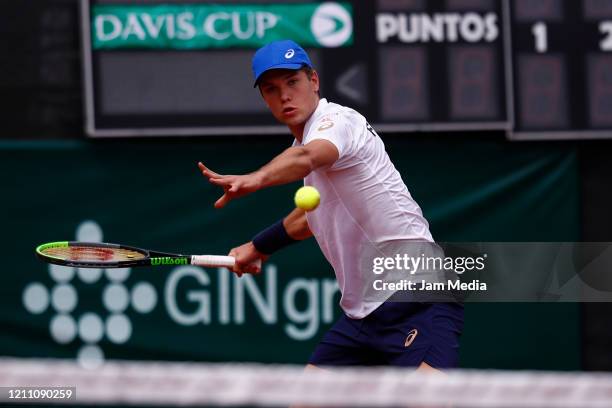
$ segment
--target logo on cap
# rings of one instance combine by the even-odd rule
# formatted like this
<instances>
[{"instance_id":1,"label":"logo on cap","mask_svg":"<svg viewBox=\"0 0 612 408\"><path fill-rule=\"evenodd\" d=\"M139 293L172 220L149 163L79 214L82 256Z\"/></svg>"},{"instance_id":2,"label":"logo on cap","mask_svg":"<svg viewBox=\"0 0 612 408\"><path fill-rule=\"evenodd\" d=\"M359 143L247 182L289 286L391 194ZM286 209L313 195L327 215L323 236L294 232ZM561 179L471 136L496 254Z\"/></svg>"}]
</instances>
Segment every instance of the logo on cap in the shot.
<instances>
[{"instance_id":1,"label":"logo on cap","mask_svg":"<svg viewBox=\"0 0 612 408\"><path fill-rule=\"evenodd\" d=\"M295 53L294 49L290 49L284 54L286 55L284 55L286 59L288 59L292 58L295 54Z\"/></svg>"}]
</instances>

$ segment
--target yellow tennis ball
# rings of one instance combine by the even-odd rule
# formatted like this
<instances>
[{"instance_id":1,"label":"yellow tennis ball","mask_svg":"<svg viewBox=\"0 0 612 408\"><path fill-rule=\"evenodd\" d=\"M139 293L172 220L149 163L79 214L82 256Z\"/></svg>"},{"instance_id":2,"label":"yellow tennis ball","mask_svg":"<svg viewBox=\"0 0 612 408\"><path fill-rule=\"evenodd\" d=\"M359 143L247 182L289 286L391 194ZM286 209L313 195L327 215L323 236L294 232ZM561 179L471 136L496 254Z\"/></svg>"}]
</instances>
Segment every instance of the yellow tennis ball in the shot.
<instances>
[{"instance_id":1,"label":"yellow tennis ball","mask_svg":"<svg viewBox=\"0 0 612 408\"><path fill-rule=\"evenodd\" d=\"M303 186L296 191L294 199L295 203L298 208L303 209L307 211L311 211L315 209L319 205L320 201L320 195L316 188L309 186Z\"/></svg>"}]
</instances>

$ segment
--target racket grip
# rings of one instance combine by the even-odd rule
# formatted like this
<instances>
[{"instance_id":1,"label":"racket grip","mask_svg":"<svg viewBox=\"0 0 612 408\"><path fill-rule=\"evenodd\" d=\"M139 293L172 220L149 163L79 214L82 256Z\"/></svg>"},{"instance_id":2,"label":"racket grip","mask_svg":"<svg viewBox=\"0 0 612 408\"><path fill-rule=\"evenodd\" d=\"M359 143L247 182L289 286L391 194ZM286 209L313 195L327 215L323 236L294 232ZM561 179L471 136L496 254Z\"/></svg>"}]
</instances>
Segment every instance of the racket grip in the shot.
<instances>
[{"instance_id":1,"label":"racket grip","mask_svg":"<svg viewBox=\"0 0 612 408\"><path fill-rule=\"evenodd\" d=\"M231 256L209 255L193 255L191 258L191 264L195 265L213 267L223 267L232 268L235 264L235 258ZM259 269L261 269L262 263L261 259L257 259L257 260L251 264L254 265Z\"/></svg>"},{"instance_id":2,"label":"racket grip","mask_svg":"<svg viewBox=\"0 0 612 408\"><path fill-rule=\"evenodd\" d=\"M235 262L235 258L231 256L211 255L193 255L191 258L191 264L194 265L213 267L226 267L230 268L234 266Z\"/></svg>"}]
</instances>

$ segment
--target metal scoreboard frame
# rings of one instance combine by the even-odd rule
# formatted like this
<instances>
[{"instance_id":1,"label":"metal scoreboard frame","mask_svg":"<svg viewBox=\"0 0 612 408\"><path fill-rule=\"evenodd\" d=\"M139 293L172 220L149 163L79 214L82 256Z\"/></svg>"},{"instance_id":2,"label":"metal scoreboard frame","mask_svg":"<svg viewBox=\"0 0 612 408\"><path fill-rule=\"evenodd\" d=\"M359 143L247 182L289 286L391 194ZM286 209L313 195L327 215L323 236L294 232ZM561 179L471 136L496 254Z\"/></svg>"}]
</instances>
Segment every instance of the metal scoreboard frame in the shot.
<instances>
[{"instance_id":1,"label":"metal scoreboard frame","mask_svg":"<svg viewBox=\"0 0 612 408\"><path fill-rule=\"evenodd\" d=\"M534 0L410 0L379 0L373 1L346 0L338 2L352 6L354 21L359 21L359 29L353 28L354 43L334 48L311 44L305 45L317 70L321 73L323 95L332 101L353 107L365 115L380 132L504 131L511 140L594 138L612 137L610 129L586 129L583 116L568 124L571 128L556 128L538 120L546 117L546 104L534 105L536 110L544 109L542 116L526 115L524 89L525 75L517 73L522 66L540 66L537 57L532 61L524 55L535 54L530 48L539 39L519 31L526 25L524 16L517 16L518 3ZM248 58L256 48L235 46L227 49L170 50L133 47L129 49L94 49L92 41L92 5L126 5L127 0L80 0L86 133L93 137L232 135L260 135L287 134L286 127L276 124L261 101L253 102L259 95L252 87ZM485 41L450 40L449 27L444 29L449 39L426 38L421 41L405 41L400 34L381 41L377 19L398 20L427 15L457 18L458 12L473 17L497 13L498 34ZM181 5L200 5L205 3L156 0L142 0L135 4L147 6L169 3ZM143 75L130 67L154 66L162 79L145 70ZM539 0L565 9L569 0ZM174 95L169 86L176 81L187 93ZM266 0L263 4L307 4L301 0L291 3ZM255 2L218 0L225 6ZM545 101L549 90L543 89L536 101ZM400 8L407 3L419 5L420 10ZM233 68L227 69L213 61L223 61ZM571 24L575 26L582 22L574 16ZM526 18L528 23L538 24L539 20ZM164 76L168 72L180 72L184 74ZM157 78L156 87L146 86ZM196 78L193 86L184 81ZM308 4L330 4L312 1Z\"/></svg>"}]
</instances>

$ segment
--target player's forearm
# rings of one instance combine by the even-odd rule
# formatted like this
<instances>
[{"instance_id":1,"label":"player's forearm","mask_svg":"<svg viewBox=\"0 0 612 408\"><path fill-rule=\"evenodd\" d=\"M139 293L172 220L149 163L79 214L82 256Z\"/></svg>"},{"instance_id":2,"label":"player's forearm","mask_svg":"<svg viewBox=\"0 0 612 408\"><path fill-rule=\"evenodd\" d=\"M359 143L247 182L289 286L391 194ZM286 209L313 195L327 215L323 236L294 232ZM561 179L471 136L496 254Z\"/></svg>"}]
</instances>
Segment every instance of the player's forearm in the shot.
<instances>
[{"instance_id":1,"label":"player's forearm","mask_svg":"<svg viewBox=\"0 0 612 408\"><path fill-rule=\"evenodd\" d=\"M303 240L308 238L313 235L308 225L306 216L306 212L302 209L296 208L283 220L283 224L288 234L292 239L297 240Z\"/></svg>"},{"instance_id":2,"label":"player's forearm","mask_svg":"<svg viewBox=\"0 0 612 408\"><path fill-rule=\"evenodd\" d=\"M312 234L308 226L304 210L298 209L294 209L288 216L265 229L256 235L252 241L252 245L258 253L268 256L285 247L299 241L309 238Z\"/></svg>"},{"instance_id":3,"label":"player's forearm","mask_svg":"<svg viewBox=\"0 0 612 408\"><path fill-rule=\"evenodd\" d=\"M254 173L259 180L261 188L290 183L305 178L314 168L314 164L311 156L305 148L301 147L292 147L287 149L270 162Z\"/></svg>"}]
</instances>

